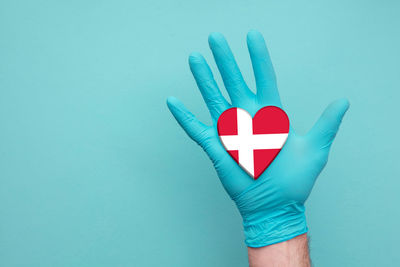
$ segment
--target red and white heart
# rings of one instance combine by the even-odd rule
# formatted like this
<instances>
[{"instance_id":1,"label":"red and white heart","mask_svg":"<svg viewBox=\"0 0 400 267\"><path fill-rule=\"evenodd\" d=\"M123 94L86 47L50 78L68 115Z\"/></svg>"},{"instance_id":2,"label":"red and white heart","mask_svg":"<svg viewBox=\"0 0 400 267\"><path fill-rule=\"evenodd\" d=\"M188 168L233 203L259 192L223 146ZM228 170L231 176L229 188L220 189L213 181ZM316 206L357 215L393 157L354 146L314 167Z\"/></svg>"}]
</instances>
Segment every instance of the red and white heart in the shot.
<instances>
[{"instance_id":1,"label":"red and white heart","mask_svg":"<svg viewBox=\"0 0 400 267\"><path fill-rule=\"evenodd\" d=\"M255 114L254 118L246 111L240 108L231 108L223 112L220 116L217 124L218 134L222 143L227 151L238 164L250 175L256 180L267 168L272 162L281 150L287 139L289 131L289 121L288 117L284 111L278 107L274 106L267 106L262 108Z\"/></svg>"}]
</instances>

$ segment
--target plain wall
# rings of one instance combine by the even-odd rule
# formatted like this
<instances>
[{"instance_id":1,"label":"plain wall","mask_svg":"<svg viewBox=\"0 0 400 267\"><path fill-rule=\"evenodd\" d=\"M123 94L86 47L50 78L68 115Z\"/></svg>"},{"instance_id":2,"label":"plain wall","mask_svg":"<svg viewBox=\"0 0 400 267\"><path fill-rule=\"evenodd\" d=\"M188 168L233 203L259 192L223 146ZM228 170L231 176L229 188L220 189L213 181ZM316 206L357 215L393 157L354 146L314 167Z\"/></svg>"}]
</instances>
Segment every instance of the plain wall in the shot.
<instances>
[{"instance_id":1,"label":"plain wall","mask_svg":"<svg viewBox=\"0 0 400 267\"><path fill-rule=\"evenodd\" d=\"M400 196L399 131L400 63L400 1L284 1L182 1L178 0L166 1L29 1L1 0L0 5L0 266L97 266L247 266L247 258L240 215L220 184L211 163L201 149L188 139L169 113L164 100L170 95L178 96L203 122L210 123L208 112L188 68L187 57L191 51L200 51L210 63L219 84L223 87L207 44L207 35L214 30L227 36L247 83L254 89L254 80L245 41L247 30L257 29L265 35L276 70L283 104L296 130L305 134L327 105L336 98L347 97L352 104L332 148L328 165L320 176L306 205L311 239L311 255L315 266L333 267L342 266L396 266L400 260L399 208Z\"/></svg>"}]
</instances>

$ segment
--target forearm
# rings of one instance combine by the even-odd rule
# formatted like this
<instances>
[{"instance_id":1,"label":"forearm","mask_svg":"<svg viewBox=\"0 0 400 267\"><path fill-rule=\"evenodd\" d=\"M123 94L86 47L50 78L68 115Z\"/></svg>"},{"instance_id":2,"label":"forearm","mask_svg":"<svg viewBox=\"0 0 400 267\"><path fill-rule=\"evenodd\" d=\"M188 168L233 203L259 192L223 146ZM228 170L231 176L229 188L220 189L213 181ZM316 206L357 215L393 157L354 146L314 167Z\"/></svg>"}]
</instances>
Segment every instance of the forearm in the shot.
<instances>
[{"instance_id":1,"label":"forearm","mask_svg":"<svg viewBox=\"0 0 400 267\"><path fill-rule=\"evenodd\" d=\"M302 234L290 240L267 246L263 247L256 248L248 247L248 253L249 263L250 267L310 267L311 265L309 255L308 242L307 238L307 234Z\"/></svg>"}]
</instances>

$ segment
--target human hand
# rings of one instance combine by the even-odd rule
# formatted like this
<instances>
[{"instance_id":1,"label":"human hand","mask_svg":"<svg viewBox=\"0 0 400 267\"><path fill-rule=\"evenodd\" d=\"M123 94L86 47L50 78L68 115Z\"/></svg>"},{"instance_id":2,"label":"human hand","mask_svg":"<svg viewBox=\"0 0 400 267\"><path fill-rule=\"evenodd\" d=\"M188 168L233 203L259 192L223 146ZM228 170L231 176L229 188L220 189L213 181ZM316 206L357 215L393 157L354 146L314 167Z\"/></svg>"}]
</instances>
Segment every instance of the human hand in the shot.
<instances>
[{"instance_id":1,"label":"human hand","mask_svg":"<svg viewBox=\"0 0 400 267\"><path fill-rule=\"evenodd\" d=\"M237 107L247 110L253 117L260 108L267 106L277 106L282 108L273 67L262 35L256 31L250 31L247 36L247 42L256 81L257 93L253 93L246 84L236 63L232 53L224 37L218 33L214 33L209 36L209 44L232 104L228 103L222 95L204 58L198 53L192 53L189 58L189 62L191 70L212 117L213 125L207 126L195 118L178 99L169 96L167 103L170 110L180 125L192 139L204 149L213 163L219 177L226 191L236 204L242 216L247 246L252 247L260 247L284 241L307 232L304 203L308 197L317 178L327 162L329 151L343 117L349 106L347 99L340 99L330 104L309 132L303 136L296 134L291 126L286 143L275 159L257 180L253 180L233 159L227 152L220 141L217 130L217 121L222 112L232 107Z\"/></svg>"}]
</instances>

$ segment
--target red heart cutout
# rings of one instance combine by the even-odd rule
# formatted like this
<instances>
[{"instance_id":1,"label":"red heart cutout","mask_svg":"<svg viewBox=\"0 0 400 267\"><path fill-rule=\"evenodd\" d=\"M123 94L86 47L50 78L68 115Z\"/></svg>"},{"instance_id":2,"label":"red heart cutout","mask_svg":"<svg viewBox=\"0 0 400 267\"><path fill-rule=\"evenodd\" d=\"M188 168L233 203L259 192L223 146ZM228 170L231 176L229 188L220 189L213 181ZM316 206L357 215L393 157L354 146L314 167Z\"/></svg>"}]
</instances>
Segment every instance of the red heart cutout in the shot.
<instances>
[{"instance_id":1,"label":"red heart cutout","mask_svg":"<svg viewBox=\"0 0 400 267\"><path fill-rule=\"evenodd\" d=\"M230 108L223 112L220 116L217 124L218 134L222 143L227 151L238 164L250 175L256 180L268 167L279 153L287 139L289 131L289 121L288 117L284 111L278 107L274 106L268 106L261 108L255 115L253 119L247 111L240 108Z\"/></svg>"}]
</instances>

